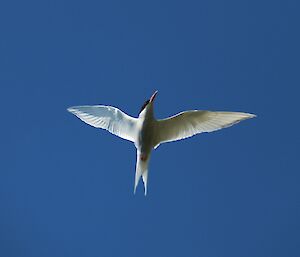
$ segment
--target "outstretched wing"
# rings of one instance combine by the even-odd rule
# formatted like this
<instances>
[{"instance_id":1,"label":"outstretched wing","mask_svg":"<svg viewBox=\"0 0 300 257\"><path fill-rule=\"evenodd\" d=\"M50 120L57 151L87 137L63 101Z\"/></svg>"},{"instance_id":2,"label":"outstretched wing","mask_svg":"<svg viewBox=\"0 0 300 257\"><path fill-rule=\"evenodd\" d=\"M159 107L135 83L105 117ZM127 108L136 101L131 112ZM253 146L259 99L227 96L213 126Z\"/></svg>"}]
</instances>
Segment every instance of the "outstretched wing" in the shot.
<instances>
[{"instance_id":1,"label":"outstretched wing","mask_svg":"<svg viewBox=\"0 0 300 257\"><path fill-rule=\"evenodd\" d=\"M190 137L196 134L204 132L210 132L231 126L241 121L246 119L255 117L255 115L246 113L236 112L218 112L206 111L195 110L191 111L182 112L174 116L162 120L158 120L157 125L157 133L155 143L156 148L160 143L174 141Z\"/></svg>"},{"instance_id":2,"label":"outstretched wing","mask_svg":"<svg viewBox=\"0 0 300 257\"><path fill-rule=\"evenodd\" d=\"M67 110L75 115L80 119L86 123L92 126L97 128L101 128L107 130L111 133L124 139L134 142L136 141L137 134L137 119L130 116L126 114L117 108L110 106L96 105L94 106L76 106L68 108Z\"/></svg>"}]
</instances>

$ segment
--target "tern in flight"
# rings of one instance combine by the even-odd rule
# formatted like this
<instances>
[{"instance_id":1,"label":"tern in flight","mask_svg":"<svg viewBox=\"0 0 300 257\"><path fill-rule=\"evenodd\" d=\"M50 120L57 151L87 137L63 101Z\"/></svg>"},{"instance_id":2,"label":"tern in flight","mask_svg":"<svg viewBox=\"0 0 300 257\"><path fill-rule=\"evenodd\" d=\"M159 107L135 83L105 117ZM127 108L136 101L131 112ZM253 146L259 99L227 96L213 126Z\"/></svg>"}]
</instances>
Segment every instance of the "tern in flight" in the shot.
<instances>
[{"instance_id":1,"label":"tern in flight","mask_svg":"<svg viewBox=\"0 0 300 257\"><path fill-rule=\"evenodd\" d=\"M255 115L241 112L226 112L198 110L194 110L186 111L165 119L157 120L154 116L153 105L158 91L153 93L150 99L145 102L140 110L138 118L131 117L117 108L116 107L100 105L88 106L89 105L69 107L67 110L75 115L84 122L94 127L104 129L117 136L133 142L137 150L136 172L135 177L134 194L141 176L143 181L145 196L147 192L148 166L152 150L157 148L161 143L170 142L190 137L197 134L205 132L210 132L231 126L243 120L255 117Z\"/></svg>"}]
</instances>

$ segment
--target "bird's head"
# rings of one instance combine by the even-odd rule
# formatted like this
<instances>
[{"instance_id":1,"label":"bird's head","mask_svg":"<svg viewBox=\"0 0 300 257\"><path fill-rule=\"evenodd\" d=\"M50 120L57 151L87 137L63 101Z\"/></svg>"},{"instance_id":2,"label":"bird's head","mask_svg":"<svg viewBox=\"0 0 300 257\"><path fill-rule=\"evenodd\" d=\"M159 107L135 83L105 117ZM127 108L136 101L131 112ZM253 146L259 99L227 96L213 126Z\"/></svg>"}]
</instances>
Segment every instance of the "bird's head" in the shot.
<instances>
[{"instance_id":1,"label":"bird's head","mask_svg":"<svg viewBox=\"0 0 300 257\"><path fill-rule=\"evenodd\" d=\"M150 98L151 99L146 100L142 106L140 112L139 111L139 116L144 115L150 111L151 111L152 114L153 112L153 104L155 99L158 92L159 91L155 91Z\"/></svg>"}]
</instances>

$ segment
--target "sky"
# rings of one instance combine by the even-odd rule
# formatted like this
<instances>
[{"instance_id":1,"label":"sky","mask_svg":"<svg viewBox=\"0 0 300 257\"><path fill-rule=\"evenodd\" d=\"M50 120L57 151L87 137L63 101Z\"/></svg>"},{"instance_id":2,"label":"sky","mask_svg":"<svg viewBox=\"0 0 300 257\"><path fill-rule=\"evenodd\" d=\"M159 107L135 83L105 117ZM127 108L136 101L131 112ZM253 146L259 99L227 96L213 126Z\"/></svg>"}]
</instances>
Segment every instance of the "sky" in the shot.
<instances>
[{"instance_id":1,"label":"sky","mask_svg":"<svg viewBox=\"0 0 300 257\"><path fill-rule=\"evenodd\" d=\"M171 257L295 257L300 256L300 232L299 101L300 35L299 0L275 0L151 1L14 0L0 2L0 104L1 108L0 145L0 256L7 257L112 257L116 256ZM189 109L253 112L257 117L220 131L198 135L186 140L161 145L152 155L149 171L148 196L144 197L142 183L133 195L136 154L134 145L105 131L88 126L66 111L69 106L102 104L115 106L136 118L140 108L155 90L159 91L155 104L155 116L161 119Z\"/></svg>"}]
</instances>

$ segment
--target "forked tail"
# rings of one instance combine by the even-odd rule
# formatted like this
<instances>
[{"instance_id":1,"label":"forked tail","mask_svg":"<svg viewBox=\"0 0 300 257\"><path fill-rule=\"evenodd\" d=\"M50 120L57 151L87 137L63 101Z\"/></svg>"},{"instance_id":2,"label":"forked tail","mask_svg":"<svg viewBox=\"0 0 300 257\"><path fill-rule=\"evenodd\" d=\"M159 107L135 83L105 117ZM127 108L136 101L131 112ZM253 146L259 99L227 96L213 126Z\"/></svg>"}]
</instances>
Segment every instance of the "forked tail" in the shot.
<instances>
[{"instance_id":1,"label":"forked tail","mask_svg":"<svg viewBox=\"0 0 300 257\"><path fill-rule=\"evenodd\" d=\"M135 177L134 194L136 191L136 189L140 179L141 176L144 184L144 188L145 196L147 193L147 188L148 170L148 166L150 154L149 156L144 156L142 153L138 152L137 153L136 172Z\"/></svg>"}]
</instances>

